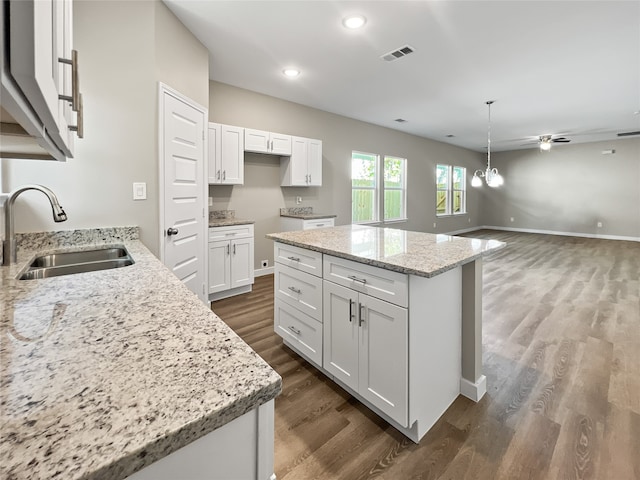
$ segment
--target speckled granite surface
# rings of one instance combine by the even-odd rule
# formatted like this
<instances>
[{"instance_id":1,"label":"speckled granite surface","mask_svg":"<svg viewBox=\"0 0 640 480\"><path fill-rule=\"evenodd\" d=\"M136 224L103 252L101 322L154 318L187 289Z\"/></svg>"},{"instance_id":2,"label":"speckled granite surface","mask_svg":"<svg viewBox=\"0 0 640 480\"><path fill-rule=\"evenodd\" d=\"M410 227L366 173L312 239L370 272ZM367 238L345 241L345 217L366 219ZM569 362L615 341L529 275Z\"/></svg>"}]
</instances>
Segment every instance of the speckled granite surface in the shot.
<instances>
[{"instance_id":1,"label":"speckled granite surface","mask_svg":"<svg viewBox=\"0 0 640 480\"><path fill-rule=\"evenodd\" d=\"M18 264L1 268L0 369L0 477L4 480L31 479L121 479L277 396L281 389L281 378L137 240L137 228L125 228L43 234L19 234ZM15 277L38 251L52 252L83 244L83 248L99 245L125 245L137 263L125 268L19 282Z\"/></svg>"},{"instance_id":2,"label":"speckled granite surface","mask_svg":"<svg viewBox=\"0 0 640 480\"><path fill-rule=\"evenodd\" d=\"M305 220L319 219L324 218L334 218L338 216L334 214L323 214L313 213L313 207L293 207L291 208L280 208L280 216L286 217L297 218Z\"/></svg>"},{"instance_id":3,"label":"speckled granite surface","mask_svg":"<svg viewBox=\"0 0 640 480\"><path fill-rule=\"evenodd\" d=\"M503 248L506 244L498 241L468 238L408 231L359 225L347 225L329 228L269 234L265 237L284 243L384 268L393 271L427 277L431 277L474 260L497 249Z\"/></svg>"},{"instance_id":4,"label":"speckled granite surface","mask_svg":"<svg viewBox=\"0 0 640 480\"><path fill-rule=\"evenodd\" d=\"M241 219L235 217L235 210L214 210L209 212L209 227L229 226L238 225L250 224L254 224L256 222L253 220Z\"/></svg>"}]
</instances>

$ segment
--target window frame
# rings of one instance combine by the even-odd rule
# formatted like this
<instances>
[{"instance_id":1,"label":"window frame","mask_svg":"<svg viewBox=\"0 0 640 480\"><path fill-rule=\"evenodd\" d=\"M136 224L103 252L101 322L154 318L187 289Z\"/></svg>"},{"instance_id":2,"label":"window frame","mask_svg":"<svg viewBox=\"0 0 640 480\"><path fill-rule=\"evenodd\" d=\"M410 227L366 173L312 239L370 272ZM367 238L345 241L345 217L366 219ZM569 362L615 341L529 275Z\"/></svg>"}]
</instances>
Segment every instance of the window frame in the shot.
<instances>
[{"instance_id":1,"label":"window frame","mask_svg":"<svg viewBox=\"0 0 640 480\"><path fill-rule=\"evenodd\" d=\"M352 203L351 215L353 224L387 224L407 222L407 158L396 155L384 155L356 150L352 150L351 159L352 170L351 179ZM354 155L369 156L375 158L375 172L374 187L354 187L353 182L353 167ZM374 190L373 198L374 204L373 213L374 217L372 220L358 221L354 221L354 216L353 193L355 189L362 190ZM387 160L401 160L402 165L401 180L401 187L385 187L385 164ZM385 195L387 191L401 191L401 207L400 218L385 219Z\"/></svg>"},{"instance_id":2,"label":"window frame","mask_svg":"<svg viewBox=\"0 0 640 480\"><path fill-rule=\"evenodd\" d=\"M436 163L435 179L436 193L435 203L436 217L456 216L467 214L466 201L467 200L466 167L455 165ZM443 167L447 169L447 175L446 188L440 188L440 184L438 181L438 171ZM438 213L438 197L440 192L445 192L445 209L444 213ZM455 169L460 169L462 172L462 177L460 183L461 188L455 188L455 184L453 178ZM459 212L454 212L454 200L456 193L460 193L461 199L461 207Z\"/></svg>"}]
</instances>

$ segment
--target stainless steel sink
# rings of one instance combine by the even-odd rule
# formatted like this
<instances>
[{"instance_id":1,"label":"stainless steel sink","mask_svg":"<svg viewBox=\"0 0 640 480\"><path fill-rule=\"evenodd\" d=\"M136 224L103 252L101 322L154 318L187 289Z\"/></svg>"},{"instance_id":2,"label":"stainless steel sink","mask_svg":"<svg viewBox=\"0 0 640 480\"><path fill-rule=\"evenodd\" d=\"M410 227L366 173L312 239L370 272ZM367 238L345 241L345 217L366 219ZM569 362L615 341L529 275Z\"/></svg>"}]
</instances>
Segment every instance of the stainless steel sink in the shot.
<instances>
[{"instance_id":1,"label":"stainless steel sink","mask_svg":"<svg viewBox=\"0 0 640 480\"><path fill-rule=\"evenodd\" d=\"M119 268L131 265L135 263L128 251L123 247L108 247L98 249L81 251L67 252L45 255L37 257L32 261L28 268L19 278L21 280L38 279L64 275Z\"/></svg>"}]
</instances>

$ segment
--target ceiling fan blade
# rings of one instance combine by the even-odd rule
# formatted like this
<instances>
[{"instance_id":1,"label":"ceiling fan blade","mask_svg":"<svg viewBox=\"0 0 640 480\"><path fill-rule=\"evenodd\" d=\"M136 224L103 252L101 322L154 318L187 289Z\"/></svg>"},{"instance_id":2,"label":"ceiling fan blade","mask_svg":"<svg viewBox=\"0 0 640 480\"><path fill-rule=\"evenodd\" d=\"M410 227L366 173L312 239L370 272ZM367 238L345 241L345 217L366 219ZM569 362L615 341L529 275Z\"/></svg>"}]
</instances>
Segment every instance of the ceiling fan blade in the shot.
<instances>
[{"instance_id":1,"label":"ceiling fan blade","mask_svg":"<svg viewBox=\"0 0 640 480\"><path fill-rule=\"evenodd\" d=\"M551 140L552 142L557 143L569 143L571 140L567 138L563 137L559 137L561 138L556 138Z\"/></svg>"}]
</instances>

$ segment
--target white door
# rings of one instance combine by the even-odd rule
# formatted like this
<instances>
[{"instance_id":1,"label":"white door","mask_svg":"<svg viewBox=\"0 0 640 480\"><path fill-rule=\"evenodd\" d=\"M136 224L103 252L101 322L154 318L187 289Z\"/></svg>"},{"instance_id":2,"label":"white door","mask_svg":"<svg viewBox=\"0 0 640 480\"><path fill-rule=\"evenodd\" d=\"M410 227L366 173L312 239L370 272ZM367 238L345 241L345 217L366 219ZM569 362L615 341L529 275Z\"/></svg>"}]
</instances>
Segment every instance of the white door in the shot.
<instances>
[{"instance_id":1,"label":"white door","mask_svg":"<svg viewBox=\"0 0 640 480\"><path fill-rule=\"evenodd\" d=\"M244 184L244 128L236 127L225 125L221 125L221 161L222 177L220 183L227 184Z\"/></svg>"},{"instance_id":2,"label":"white door","mask_svg":"<svg viewBox=\"0 0 640 480\"><path fill-rule=\"evenodd\" d=\"M205 249L206 229L204 205L204 190L205 155L204 140L206 123L205 118L206 112L188 103L161 86L161 151L163 198L162 235L163 261L186 286L206 302L207 298L205 290Z\"/></svg>"},{"instance_id":3,"label":"white door","mask_svg":"<svg viewBox=\"0 0 640 480\"><path fill-rule=\"evenodd\" d=\"M402 425L407 427L408 417L408 310L364 294L360 294L359 298L362 314L360 321L359 371L359 382L358 391L362 396Z\"/></svg>"},{"instance_id":4,"label":"white door","mask_svg":"<svg viewBox=\"0 0 640 480\"><path fill-rule=\"evenodd\" d=\"M230 251L230 241L217 241L209 243L209 294L227 290L231 288Z\"/></svg>"},{"instance_id":5,"label":"white door","mask_svg":"<svg viewBox=\"0 0 640 480\"><path fill-rule=\"evenodd\" d=\"M358 315L358 293L345 287L330 282L324 281L323 295L324 299L323 310L323 367L339 380L354 390L358 390L358 342L359 338Z\"/></svg>"},{"instance_id":6,"label":"white door","mask_svg":"<svg viewBox=\"0 0 640 480\"><path fill-rule=\"evenodd\" d=\"M307 163L308 149L308 139L299 137L292 137L292 151L290 163L291 175L291 185L304 186L308 185L308 167Z\"/></svg>"},{"instance_id":7,"label":"white door","mask_svg":"<svg viewBox=\"0 0 640 480\"><path fill-rule=\"evenodd\" d=\"M233 288L248 285L254 284L253 254L254 250L254 242L253 238L245 238L231 241L231 280L230 287Z\"/></svg>"},{"instance_id":8,"label":"white door","mask_svg":"<svg viewBox=\"0 0 640 480\"><path fill-rule=\"evenodd\" d=\"M322 141L318 140L310 139L308 145L308 172L309 176L308 181L309 185L314 186L322 186Z\"/></svg>"}]
</instances>

